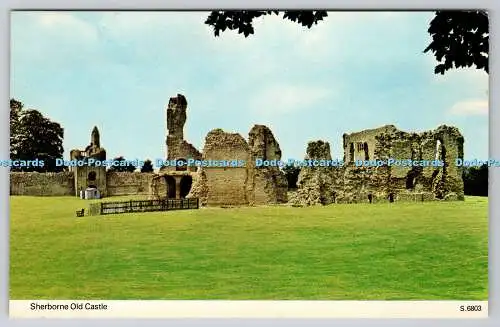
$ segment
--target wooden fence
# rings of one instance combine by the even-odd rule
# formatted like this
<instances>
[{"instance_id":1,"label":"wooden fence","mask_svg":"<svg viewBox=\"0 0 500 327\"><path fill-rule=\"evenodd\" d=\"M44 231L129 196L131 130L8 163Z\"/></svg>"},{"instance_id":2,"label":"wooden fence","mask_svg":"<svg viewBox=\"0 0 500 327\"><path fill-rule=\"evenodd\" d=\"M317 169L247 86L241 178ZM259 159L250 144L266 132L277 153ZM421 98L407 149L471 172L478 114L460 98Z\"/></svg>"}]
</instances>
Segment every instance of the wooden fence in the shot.
<instances>
[{"instance_id":1,"label":"wooden fence","mask_svg":"<svg viewBox=\"0 0 500 327\"><path fill-rule=\"evenodd\" d=\"M100 215L123 213L138 212L168 211L167 210L199 209L199 198L190 198L188 199L169 199L147 200L135 200L116 202L100 202Z\"/></svg>"}]
</instances>

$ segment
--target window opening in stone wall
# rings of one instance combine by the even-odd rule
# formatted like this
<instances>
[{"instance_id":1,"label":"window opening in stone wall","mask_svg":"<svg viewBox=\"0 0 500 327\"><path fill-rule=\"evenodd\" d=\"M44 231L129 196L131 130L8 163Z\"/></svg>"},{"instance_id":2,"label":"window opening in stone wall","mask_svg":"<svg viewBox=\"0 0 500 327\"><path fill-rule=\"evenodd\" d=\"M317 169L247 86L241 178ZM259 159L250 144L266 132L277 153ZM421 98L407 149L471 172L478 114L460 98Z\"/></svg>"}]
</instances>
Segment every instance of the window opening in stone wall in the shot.
<instances>
[{"instance_id":1,"label":"window opening in stone wall","mask_svg":"<svg viewBox=\"0 0 500 327\"><path fill-rule=\"evenodd\" d=\"M415 182L415 176L414 178L413 174L409 174L406 179L406 189L410 190L414 188Z\"/></svg>"},{"instance_id":2,"label":"window opening in stone wall","mask_svg":"<svg viewBox=\"0 0 500 327\"><path fill-rule=\"evenodd\" d=\"M369 155L368 144L365 142L363 145L365 157L365 160L369 160Z\"/></svg>"},{"instance_id":3,"label":"window opening in stone wall","mask_svg":"<svg viewBox=\"0 0 500 327\"><path fill-rule=\"evenodd\" d=\"M96 172L92 171L93 172L89 172L88 177L88 181L95 181L96 179Z\"/></svg>"},{"instance_id":4,"label":"window opening in stone wall","mask_svg":"<svg viewBox=\"0 0 500 327\"><path fill-rule=\"evenodd\" d=\"M354 144L352 143L350 143L349 157L349 161L352 162L354 162Z\"/></svg>"},{"instance_id":5,"label":"window opening in stone wall","mask_svg":"<svg viewBox=\"0 0 500 327\"><path fill-rule=\"evenodd\" d=\"M442 145L440 140L437 140L436 143L435 156L435 160L442 160L441 155L441 151Z\"/></svg>"}]
</instances>

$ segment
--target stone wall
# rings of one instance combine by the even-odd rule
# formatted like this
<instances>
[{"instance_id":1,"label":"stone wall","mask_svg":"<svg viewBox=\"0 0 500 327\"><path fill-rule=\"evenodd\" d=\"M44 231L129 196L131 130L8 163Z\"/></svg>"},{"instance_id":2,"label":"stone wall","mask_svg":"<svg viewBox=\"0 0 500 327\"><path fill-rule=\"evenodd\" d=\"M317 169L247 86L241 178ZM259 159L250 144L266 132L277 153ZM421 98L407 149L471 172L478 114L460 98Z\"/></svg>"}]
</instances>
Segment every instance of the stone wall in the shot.
<instances>
[{"instance_id":1,"label":"stone wall","mask_svg":"<svg viewBox=\"0 0 500 327\"><path fill-rule=\"evenodd\" d=\"M187 119L187 100L183 95L179 94L175 97L170 98L167 110L167 160L184 159L230 161L242 161L246 164L242 167L231 166L227 167L187 167L193 179L188 197L199 197L201 205L217 206L244 205L283 203L287 201L287 183L284 173L277 167L256 167L255 163L256 159L269 160L281 160L281 150L277 141L269 128L263 125L254 125L250 131L248 143L239 133L227 133L220 129L214 129L207 134L203 151L199 152L193 145L184 140L184 134L183 129ZM164 192L161 179L155 179L151 185L150 192L152 197L161 197ZM176 170L182 170L175 167L161 167L159 174L169 174Z\"/></svg>"},{"instance_id":2,"label":"stone wall","mask_svg":"<svg viewBox=\"0 0 500 327\"><path fill-rule=\"evenodd\" d=\"M167 197L168 193L167 183L165 179L166 177L163 175L153 174L149 187L149 193L148 195L149 199L155 200Z\"/></svg>"},{"instance_id":3,"label":"stone wall","mask_svg":"<svg viewBox=\"0 0 500 327\"><path fill-rule=\"evenodd\" d=\"M269 128L263 125L255 125L249 133L249 143L238 133L227 133L220 129L215 129L208 133L203 151L203 160L224 160L228 161L239 160L246 164L242 167L200 167L194 176L192 189L188 197L199 197L201 205L216 206L277 204L287 202L287 181L284 174L278 167L262 166L255 166L256 159L265 160L281 160L281 151L279 145Z\"/></svg>"},{"instance_id":4,"label":"stone wall","mask_svg":"<svg viewBox=\"0 0 500 327\"><path fill-rule=\"evenodd\" d=\"M245 205L249 204L247 187L248 173L248 166L242 167L201 167L199 172L205 176L205 180L201 179L196 179L193 187L200 190L207 189L206 201L207 205ZM209 132L206 137L203 152L203 160L242 160L247 164L251 158L249 146L245 140L240 134L224 132L222 129L216 129ZM205 182L206 186L195 185L200 182Z\"/></svg>"},{"instance_id":5,"label":"stone wall","mask_svg":"<svg viewBox=\"0 0 500 327\"><path fill-rule=\"evenodd\" d=\"M187 198L191 198L198 197L200 206L206 206L208 203L208 195L209 191L207 177L205 172L202 167L197 172L192 174L193 178L192 186L190 192L187 196Z\"/></svg>"},{"instance_id":6,"label":"stone wall","mask_svg":"<svg viewBox=\"0 0 500 327\"><path fill-rule=\"evenodd\" d=\"M387 125L379 128L343 135L344 154L346 162L344 166L339 168L319 167L303 167L299 173L298 188L291 202L294 205L307 205L337 203L413 202L417 201L446 200L464 200L462 169L455 165L455 160L463 157L463 138L457 128L443 125L434 130L421 133L411 133L400 131L393 125ZM385 160L386 164L389 158L396 160L427 160L431 163L440 163L440 165L429 165L425 167L405 165L355 166L355 160ZM308 142L306 159L330 159L330 146L326 141Z\"/></svg>"},{"instance_id":7,"label":"stone wall","mask_svg":"<svg viewBox=\"0 0 500 327\"><path fill-rule=\"evenodd\" d=\"M281 160L281 149L271 130L267 126L261 125L254 125L249 134L249 143L251 158L248 167L249 179L247 188L249 192L249 204L274 204L287 202L287 192L288 184L284 173L277 167L270 166L266 167L254 167L257 158L266 161L277 160Z\"/></svg>"},{"instance_id":8,"label":"stone wall","mask_svg":"<svg viewBox=\"0 0 500 327\"><path fill-rule=\"evenodd\" d=\"M184 140L184 127L187 117L187 100L183 95L179 94L175 97L170 98L167 110L167 134L166 143L167 149L166 158L169 160L185 160L192 159L199 160L202 158L202 154L190 143ZM171 171L175 171L177 167L165 166L161 168L161 172ZM190 166L187 170L194 172L196 171L196 167Z\"/></svg>"},{"instance_id":9,"label":"stone wall","mask_svg":"<svg viewBox=\"0 0 500 327\"><path fill-rule=\"evenodd\" d=\"M153 173L129 172L110 172L108 171L106 175L107 183L107 196L135 195L149 195L150 191L150 184L153 179L154 175Z\"/></svg>"},{"instance_id":10,"label":"stone wall","mask_svg":"<svg viewBox=\"0 0 500 327\"><path fill-rule=\"evenodd\" d=\"M17 195L42 196L60 196L73 195L75 194L74 183L74 174L71 172L49 173L25 172L10 172L10 195Z\"/></svg>"},{"instance_id":11,"label":"stone wall","mask_svg":"<svg viewBox=\"0 0 500 327\"><path fill-rule=\"evenodd\" d=\"M344 161L346 163L350 163L354 160L364 160L366 159L370 160L376 157L375 150L377 143L377 136L383 133L391 133L397 131L396 127L393 125L386 125L381 127L343 135Z\"/></svg>"},{"instance_id":12,"label":"stone wall","mask_svg":"<svg viewBox=\"0 0 500 327\"><path fill-rule=\"evenodd\" d=\"M444 199L448 193L454 193L459 200L464 200L462 172L462 168L455 165L455 160L463 157L463 137L457 128L443 125L434 130L421 133L409 133L396 130L389 133L382 133L377 136L377 149L379 156L383 158L390 157L396 159L428 160L433 161L440 160L443 166L410 167L396 166L389 167L390 178L389 182L391 190L396 192L406 190L418 192L432 192L437 199Z\"/></svg>"},{"instance_id":13,"label":"stone wall","mask_svg":"<svg viewBox=\"0 0 500 327\"><path fill-rule=\"evenodd\" d=\"M290 200L293 205L325 205L337 202L337 198L338 194L335 190L335 184L343 179L336 178L341 172L342 168L330 167L316 167L305 166L300 169L297 183L298 189ZM330 144L320 140L309 142L307 146L305 159L331 160Z\"/></svg>"},{"instance_id":14,"label":"stone wall","mask_svg":"<svg viewBox=\"0 0 500 327\"><path fill-rule=\"evenodd\" d=\"M107 189L107 176L106 167L102 166L83 166L81 167L74 167L75 181L75 196L79 196L80 190L84 190L89 187L95 187L99 190L101 198L108 196Z\"/></svg>"}]
</instances>

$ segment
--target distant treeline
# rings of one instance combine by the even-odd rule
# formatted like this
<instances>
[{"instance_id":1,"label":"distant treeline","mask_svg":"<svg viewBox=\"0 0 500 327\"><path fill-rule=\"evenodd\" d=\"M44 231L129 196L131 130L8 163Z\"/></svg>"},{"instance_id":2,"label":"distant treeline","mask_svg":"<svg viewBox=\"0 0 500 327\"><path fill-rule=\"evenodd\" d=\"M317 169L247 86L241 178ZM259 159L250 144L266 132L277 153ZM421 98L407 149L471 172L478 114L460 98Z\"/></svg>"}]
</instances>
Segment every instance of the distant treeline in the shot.
<instances>
[{"instance_id":1,"label":"distant treeline","mask_svg":"<svg viewBox=\"0 0 500 327\"><path fill-rule=\"evenodd\" d=\"M464 195L484 196L488 196L488 167L486 164L479 167L464 167L463 175L464 187Z\"/></svg>"}]
</instances>

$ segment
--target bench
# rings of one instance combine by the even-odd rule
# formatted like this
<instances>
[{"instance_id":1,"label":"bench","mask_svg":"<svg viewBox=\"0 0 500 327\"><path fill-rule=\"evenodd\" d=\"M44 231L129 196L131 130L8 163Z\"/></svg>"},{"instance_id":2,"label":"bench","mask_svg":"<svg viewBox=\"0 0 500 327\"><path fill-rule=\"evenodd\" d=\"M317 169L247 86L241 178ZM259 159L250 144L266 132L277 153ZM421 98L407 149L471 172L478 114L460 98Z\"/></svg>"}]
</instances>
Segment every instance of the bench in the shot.
<instances>
[{"instance_id":1,"label":"bench","mask_svg":"<svg viewBox=\"0 0 500 327\"><path fill-rule=\"evenodd\" d=\"M84 215L84 209L80 209L82 210L77 210L76 212L76 216L79 217L83 217Z\"/></svg>"}]
</instances>

